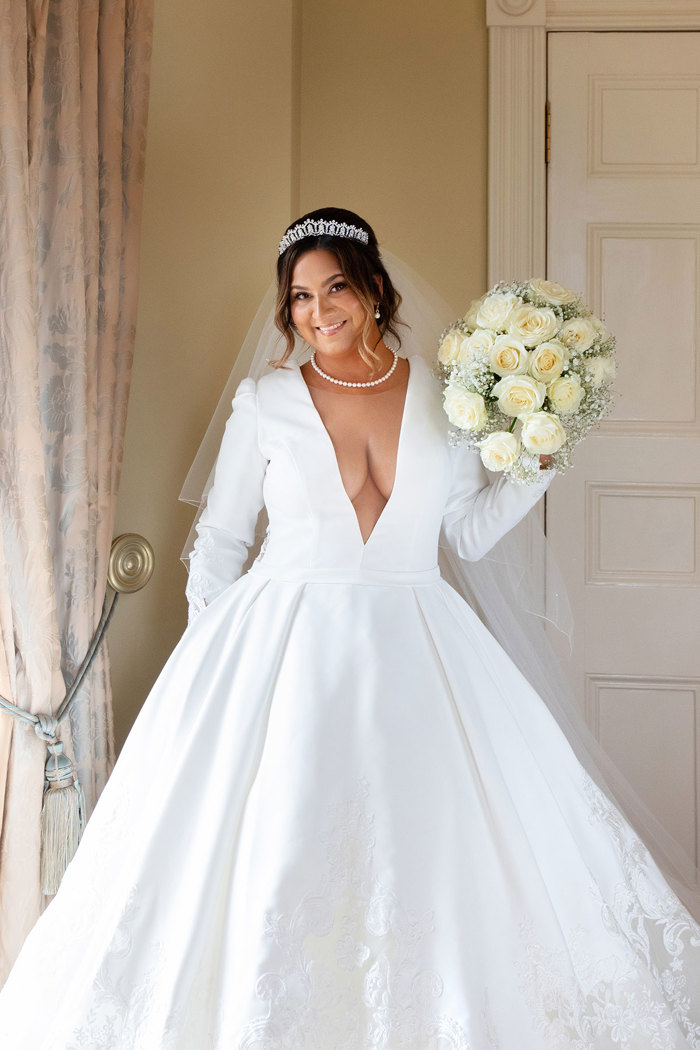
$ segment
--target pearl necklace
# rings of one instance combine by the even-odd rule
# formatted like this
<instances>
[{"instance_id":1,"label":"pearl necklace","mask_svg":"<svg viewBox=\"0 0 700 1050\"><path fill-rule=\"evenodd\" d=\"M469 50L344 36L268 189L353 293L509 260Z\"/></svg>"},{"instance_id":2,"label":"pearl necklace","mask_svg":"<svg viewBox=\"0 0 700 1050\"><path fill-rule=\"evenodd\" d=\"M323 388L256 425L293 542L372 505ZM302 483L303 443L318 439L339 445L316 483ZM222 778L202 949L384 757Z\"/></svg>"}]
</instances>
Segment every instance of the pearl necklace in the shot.
<instances>
[{"instance_id":1,"label":"pearl necklace","mask_svg":"<svg viewBox=\"0 0 700 1050\"><path fill-rule=\"evenodd\" d=\"M385 375L378 379L373 381L361 382L353 382L345 381L331 377L318 366L315 360L316 351L314 350L311 355L310 362L315 371L321 376L327 380L338 385L350 387L371 387L383 382L391 376L397 367L399 356L397 350L392 350L394 357L393 363Z\"/></svg>"}]
</instances>

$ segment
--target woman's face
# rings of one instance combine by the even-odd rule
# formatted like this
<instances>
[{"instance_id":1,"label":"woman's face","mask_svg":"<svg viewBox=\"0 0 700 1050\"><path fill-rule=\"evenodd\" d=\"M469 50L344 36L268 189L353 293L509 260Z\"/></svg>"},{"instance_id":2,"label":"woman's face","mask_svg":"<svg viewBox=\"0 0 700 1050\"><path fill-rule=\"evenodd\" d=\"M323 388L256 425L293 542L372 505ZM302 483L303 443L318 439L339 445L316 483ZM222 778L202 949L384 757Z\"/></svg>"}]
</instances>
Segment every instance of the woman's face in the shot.
<instances>
[{"instance_id":1,"label":"woman's face","mask_svg":"<svg viewBox=\"0 0 700 1050\"><path fill-rule=\"evenodd\" d=\"M319 352L325 355L338 356L358 349L367 314L356 295L345 281L336 256L325 249L315 249L307 252L297 260L293 272L290 293L291 317L300 336Z\"/></svg>"}]
</instances>

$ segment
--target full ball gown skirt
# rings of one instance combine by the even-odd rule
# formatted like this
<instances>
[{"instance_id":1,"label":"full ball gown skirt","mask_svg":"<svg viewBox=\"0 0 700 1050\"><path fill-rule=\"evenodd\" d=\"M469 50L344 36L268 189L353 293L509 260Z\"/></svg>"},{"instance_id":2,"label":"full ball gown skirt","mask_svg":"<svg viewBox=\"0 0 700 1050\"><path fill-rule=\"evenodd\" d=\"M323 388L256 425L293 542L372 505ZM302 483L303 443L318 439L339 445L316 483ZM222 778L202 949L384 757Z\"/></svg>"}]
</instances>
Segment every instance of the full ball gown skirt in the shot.
<instances>
[{"instance_id":1,"label":"full ball gown skirt","mask_svg":"<svg viewBox=\"0 0 700 1050\"><path fill-rule=\"evenodd\" d=\"M669 888L638 837L583 770L545 705L436 565L439 537L467 557L478 557L531 507L551 478L529 490L503 479L489 486L475 454L448 446L439 386L420 356L411 363L392 495L366 544L341 481L334 449L296 364L238 388L193 560L188 592L195 615L142 708L57 896L32 931L0 999L0 1047L7 1050L659 1050L700 1047L700 929ZM248 573L239 575L263 500L270 518L269 539Z\"/></svg>"}]
</instances>

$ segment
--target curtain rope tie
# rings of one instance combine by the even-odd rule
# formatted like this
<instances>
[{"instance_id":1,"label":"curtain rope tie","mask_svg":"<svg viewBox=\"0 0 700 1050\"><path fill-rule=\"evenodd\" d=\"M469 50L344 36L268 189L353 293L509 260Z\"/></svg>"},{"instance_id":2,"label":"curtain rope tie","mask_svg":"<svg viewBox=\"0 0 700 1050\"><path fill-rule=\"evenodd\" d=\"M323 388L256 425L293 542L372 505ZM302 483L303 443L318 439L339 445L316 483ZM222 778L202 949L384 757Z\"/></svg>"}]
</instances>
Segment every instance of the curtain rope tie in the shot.
<instances>
[{"instance_id":1,"label":"curtain rope tie","mask_svg":"<svg viewBox=\"0 0 700 1050\"><path fill-rule=\"evenodd\" d=\"M32 724L36 736L46 744L47 754L44 770L44 790L41 817L41 885L44 894L51 895L57 891L64 873L78 846L87 819L85 798L74 764L65 753L63 743L57 736L61 724L68 714L82 683L98 652L116 607L120 593L138 591L150 580L154 566L154 552L149 542L137 534L127 533L114 538L111 548L108 570L108 581L99 622L82 661L55 714L28 712L0 695L0 709L21 721Z\"/></svg>"},{"instance_id":2,"label":"curtain rope tie","mask_svg":"<svg viewBox=\"0 0 700 1050\"><path fill-rule=\"evenodd\" d=\"M44 768L44 788L41 815L41 832L40 879L43 894L50 895L56 893L66 869L76 851L86 823L86 806L84 793L73 763L64 751L64 744L57 736L60 725L67 715L83 681L96 657L117 603L118 593L113 590L111 602L106 592L101 617L84 658L56 714L27 712L0 696L0 709L25 722L32 724L35 734L47 746L47 757Z\"/></svg>"}]
</instances>

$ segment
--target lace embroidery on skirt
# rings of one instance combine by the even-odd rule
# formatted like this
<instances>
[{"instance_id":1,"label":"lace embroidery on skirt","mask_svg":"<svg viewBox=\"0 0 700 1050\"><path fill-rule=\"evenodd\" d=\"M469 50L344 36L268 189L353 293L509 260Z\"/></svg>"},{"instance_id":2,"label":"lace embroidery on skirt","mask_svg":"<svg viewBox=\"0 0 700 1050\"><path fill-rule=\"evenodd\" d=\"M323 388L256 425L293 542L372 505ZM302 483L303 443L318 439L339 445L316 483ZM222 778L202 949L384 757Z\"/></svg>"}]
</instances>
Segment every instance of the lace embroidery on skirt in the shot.
<instances>
[{"instance_id":1,"label":"lace embroidery on skirt","mask_svg":"<svg viewBox=\"0 0 700 1050\"><path fill-rule=\"evenodd\" d=\"M162 950L154 949L155 963L143 976L136 990L130 983L127 990L122 987L125 971L125 962L132 953L134 945L134 925L138 923L143 909L139 897L138 888L134 887L128 899L105 959L95 977L90 1001L83 1020L71 1033L69 1043L60 1040L55 1046L57 1050L114 1050L118 1047L127 1047L131 1050L152 1050L155 1046L167 1050L176 1044L175 1032L167 1030L167 1021L162 1015L158 999L164 955Z\"/></svg>"},{"instance_id":2,"label":"lace embroidery on skirt","mask_svg":"<svg viewBox=\"0 0 700 1050\"><path fill-rule=\"evenodd\" d=\"M255 992L267 1005L267 1012L247 1024L235 1050L300 1050L307 1047L333 1047L339 1050L395 1050L472 1050L458 1020L438 1013L435 1007L443 991L443 981L437 972L420 968L417 955L421 944L434 927L432 911L419 916L408 911L389 887L371 873L375 840L373 834L374 816L367 811L368 782L363 777L351 799L330 808L328 826L320 835L326 849L326 874L317 894L307 894L291 913L267 912L265 932L277 949L280 967L259 977Z\"/></svg>"},{"instance_id":3,"label":"lace embroidery on skirt","mask_svg":"<svg viewBox=\"0 0 700 1050\"><path fill-rule=\"evenodd\" d=\"M688 1047L700 1050L700 1019L690 1017L691 1003L687 990L700 984L700 928L660 876L644 844L586 772L582 771L585 795L590 806L589 822L604 824L614 844L624 875L607 901L595 885L590 889L600 906L603 925L620 942L620 955L602 959L587 947L588 931L578 928L567 937L568 953L556 952L536 941L532 921L525 921L520 928L526 944L526 961L520 968L523 986L536 1026L553 1049L568 1046L582 1050L676 1050Z\"/></svg>"}]
</instances>

